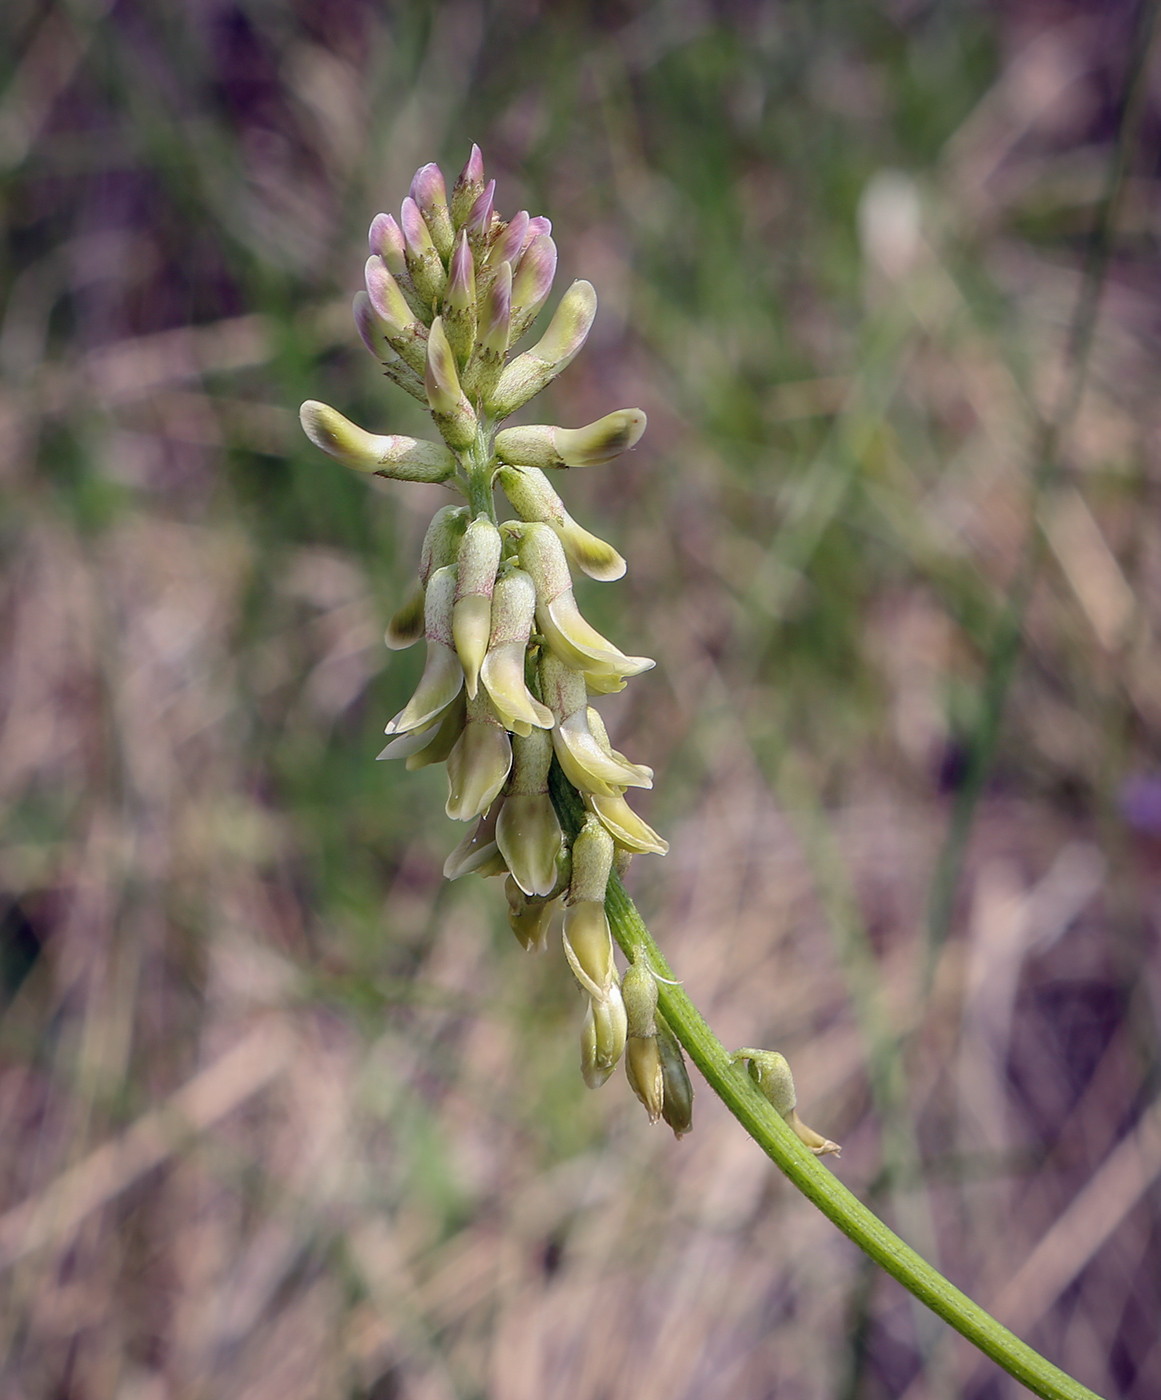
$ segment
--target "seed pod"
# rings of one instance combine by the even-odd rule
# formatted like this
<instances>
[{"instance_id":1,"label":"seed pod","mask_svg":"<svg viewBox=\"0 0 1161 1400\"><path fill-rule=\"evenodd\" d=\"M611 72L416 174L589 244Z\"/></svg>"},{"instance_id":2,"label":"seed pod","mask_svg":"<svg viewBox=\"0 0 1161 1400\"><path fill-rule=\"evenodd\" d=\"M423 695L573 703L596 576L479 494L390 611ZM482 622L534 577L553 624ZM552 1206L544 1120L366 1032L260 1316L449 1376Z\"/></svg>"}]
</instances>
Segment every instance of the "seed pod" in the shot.
<instances>
[{"instance_id":1,"label":"seed pod","mask_svg":"<svg viewBox=\"0 0 1161 1400\"><path fill-rule=\"evenodd\" d=\"M656 1041L662 1064L663 1088L662 1116L678 1140L692 1129L693 1092L680 1045L660 1011L656 1015Z\"/></svg>"},{"instance_id":2,"label":"seed pod","mask_svg":"<svg viewBox=\"0 0 1161 1400\"><path fill-rule=\"evenodd\" d=\"M729 1056L732 1063L742 1060L748 1061L748 1072L765 1098L787 1123L803 1143L817 1156L838 1155L841 1151L839 1145L822 1136L802 1122L796 1111L796 1093L790 1066L781 1053L743 1047Z\"/></svg>"}]
</instances>

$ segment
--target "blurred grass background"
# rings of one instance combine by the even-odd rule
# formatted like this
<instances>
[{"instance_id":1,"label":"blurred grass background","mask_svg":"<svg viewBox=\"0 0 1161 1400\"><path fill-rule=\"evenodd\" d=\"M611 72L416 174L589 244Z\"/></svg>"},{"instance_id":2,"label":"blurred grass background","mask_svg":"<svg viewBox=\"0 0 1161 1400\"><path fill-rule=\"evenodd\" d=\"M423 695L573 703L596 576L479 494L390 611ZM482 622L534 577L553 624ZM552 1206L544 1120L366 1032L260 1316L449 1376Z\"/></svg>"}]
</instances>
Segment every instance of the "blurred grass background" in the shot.
<instances>
[{"instance_id":1,"label":"blurred grass background","mask_svg":"<svg viewBox=\"0 0 1161 1400\"><path fill-rule=\"evenodd\" d=\"M579 424L620 406L642 405L651 431L633 456L563 483L569 509L630 558L624 583L580 589L594 623L659 666L605 706L618 746L662 775L641 808L674 849L634 863L629 885L687 988L725 1041L786 1051L807 1120L845 1145L836 1171L977 1299L1106 1398L1161 1394L1161 1112L1157 1097L1161 867L1161 396L1158 392L1161 72L1146 68L1080 398L1069 338L1086 285L1142 22L1133 4L723 1L606 4L9 0L0 14L0 804L0 1269L4 1400L453 1400L1014 1398L1019 1388L914 1307L793 1191L704 1091L686 1140L649 1127L621 1077L591 1096L576 1073L579 1003L559 949L529 959L507 931L499 885L440 880L457 832L442 814L441 773L372 762L422 660L384 652L381 629L407 588L438 489L365 483L324 460L298 432L297 403L320 397L376 431L424 431L416 406L378 376L348 318L372 214L397 207L415 167L434 157L452 177L479 141L505 215L524 206L554 219L562 279L591 279L603 303L586 353L524 419Z\"/></svg>"}]
</instances>

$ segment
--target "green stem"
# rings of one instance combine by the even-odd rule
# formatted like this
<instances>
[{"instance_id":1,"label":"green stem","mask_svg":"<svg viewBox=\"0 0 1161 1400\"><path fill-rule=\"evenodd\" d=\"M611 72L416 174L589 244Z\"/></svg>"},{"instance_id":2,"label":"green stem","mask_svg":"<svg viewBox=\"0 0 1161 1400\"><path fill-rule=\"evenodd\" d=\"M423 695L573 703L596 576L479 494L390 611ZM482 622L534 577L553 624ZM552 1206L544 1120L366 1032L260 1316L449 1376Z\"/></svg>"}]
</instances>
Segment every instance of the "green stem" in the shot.
<instances>
[{"instance_id":1,"label":"green stem","mask_svg":"<svg viewBox=\"0 0 1161 1400\"><path fill-rule=\"evenodd\" d=\"M1038 1354L946 1279L857 1199L801 1142L759 1091L745 1070L730 1063L728 1053L680 985L669 985L674 976L618 877L611 878L605 904L616 941L630 960L644 957L660 979L659 1008L712 1089L758 1145L801 1192L809 1198L846 1235L915 1296L1031 1391L1047 1400L1098 1400L1095 1394Z\"/></svg>"},{"instance_id":2,"label":"green stem","mask_svg":"<svg viewBox=\"0 0 1161 1400\"><path fill-rule=\"evenodd\" d=\"M804 1145L762 1095L745 1070L731 1063L728 1053L679 984L618 876L611 876L604 902L614 937L632 962L643 958L659 979L659 1008L711 1088L757 1144L800 1191L873 1260L924 1304L1035 1394L1047 1400L1101 1400L1097 1396L1028 1346L945 1278L866 1207ZM566 832L574 836L584 818L583 802L554 761L550 777L551 795Z\"/></svg>"}]
</instances>

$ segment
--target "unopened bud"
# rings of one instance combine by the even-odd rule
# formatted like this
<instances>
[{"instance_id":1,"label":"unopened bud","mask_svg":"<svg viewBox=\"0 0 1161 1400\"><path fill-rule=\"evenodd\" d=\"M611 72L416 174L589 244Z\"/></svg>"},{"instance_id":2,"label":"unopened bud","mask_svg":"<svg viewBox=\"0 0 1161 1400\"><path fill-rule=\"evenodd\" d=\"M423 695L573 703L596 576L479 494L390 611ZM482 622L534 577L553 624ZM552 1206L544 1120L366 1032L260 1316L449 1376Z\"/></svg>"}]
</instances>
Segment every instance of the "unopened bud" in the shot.
<instances>
[{"instance_id":1,"label":"unopened bud","mask_svg":"<svg viewBox=\"0 0 1161 1400\"><path fill-rule=\"evenodd\" d=\"M514 271L512 298L512 342L517 341L531 324L549 296L555 276L557 261L557 251L554 241L549 236L541 236L532 241Z\"/></svg>"},{"instance_id":2,"label":"unopened bud","mask_svg":"<svg viewBox=\"0 0 1161 1400\"><path fill-rule=\"evenodd\" d=\"M515 359L506 367L489 399L489 406L495 419L503 419L539 392L570 364L584 344L595 316L597 301L594 289L588 281L578 280L566 292L540 341L529 350Z\"/></svg>"},{"instance_id":3,"label":"unopened bud","mask_svg":"<svg viewBox=\"0 0 1161 1400\"><path fill-rule=\"evenodd\" d=\"M441 508L434 515L428 527L422 545L419 572L420 583L426 584L434 570L456 563L469 520L469 513L467 507L447 505Z\"/></svg>"},{"instance_id":4,"label":"unopened bud","mask_svg":"<svg viewBox=\"0 0 1161 1400\"><path fill-rule=\"evenodd\" d=\"M405 240L397 222L390 214L381 213L376 215L370 226L368 240L370 254L380 256L396 279L406 274L405 248Z\"/></svg>"},{"instance_id":5,"label":"unopened bud","mask_svg":"<svg viewBox=\"0 0 1161 1400\"><path fill-rule=\"evenodd\" d=\"M495 451L500 460L514 465L553 469L604 465L637 444L647 427L646 415L640 409L621 409L581 428L569 429L546 425L532 425L505 429L496 435Z\"/></svg>"},{"instance_id":6,"label":"unopened bud","mask_svg":"<svg viewBox=\"0 0 1161 1400\"><path fill-rule=\"evenodd\" d=\"M443 328L442 318L435 317L428 337L425 369L425 387L433 418L442 435L451 447L462 450L474 441L477 428L476 416L460 386L454 355Z\"/></svg>"},{"instance_id":7,"label":"unopened bud","mask_svg":"<svg viewBox=\"0 0 1161 1400\"><path fill-rule=\"evenodd\" d=\"M504 262L514 263L523 251L529 223L528 211L520 211L509 222L497 238L489 253L489 263L495 265Z\"/></svg>"},{"instance_id":8,"label":"unopened bud","mask_svg":"<svg viewBox=\"0 0 1161 1400\"><path fill-rule=\"evenodd\" d=\"M462 232L452 257L447 291L442 314L444 328L459 364L465 365L473 348L477 326L476 287L474 262L466 235Z\"/></svg>"},{"instance_id":9,"label":"unopened bud","mask_svg":"<svg viewBox=\"0 0 1161 1400\"><path fill-rule=\"evenodd\" d=\"M394 479L427 482L443 482L455 473L455 458L442 444L396 435L373 435L353 424L335 409L316 401L306 401L300 408L300 420L305 433L316 446L343 464L357 471Z\"/></svg>"},{"instance_id":10,"label":"unopened bud","mask_svg":"<svg viewBox=\"0 0 1161 1400\"><path fill-rule=\"evenodd\" d=\"M382 323L391 346L410 367L418 373L423 374L426 358L426 327L417 319L398 284L381 257L371 256L365 265L365 282L370 304Z\"/></svg>"},{"instance_id":11,"label":"unopened bud","mask_svg":"<svg viewBox=\"0 0 1161 1400\"><path fill-rule=\"evenodd\" d=\"M425 311L423 319L427 320L441 300L446 286L447 275L440 253L434 242L424 217L414 199L409 196L402 203L400 222L405 242L405 256L407 269Z\"/></svg>"},{"instance_id":12,"label":"unopened bud","mask_svg":"<svg viewBox=\"0 0 1161 1400\"><path fill-rule=\"evenodd\" d=\"M444 178L437 164L429 163L418 170L412 180L410 195L420 210L437 251L442 259L446 260L452 250L453 232Z\"/></svg>"},{"instance_id":13,"label":"unopened bud","mask_svg":"<svg viewBox=\"0 0 1161 1400\"><path fill-rule=\"evenodd\" d=\"M658 983L654 974L643 961L639 960L632 963L623 976L621 985L622 995L626 1008L628 1032L630 1037L649 1038L656 1034L655 1019L658 1001Z\"/></svg>"},{"instance_id":14,"label":"unopened bud","mask_svg":"<svg viewBox=\"0 0 1161 1400\"><path fill-rule=\"evenodd\" d=\"M494 179L488 182L473 203L464 222L464 226L475 251L482 256L486 251L492 230L495 183Z\"/></svg>"},{"instance_id":15,"label":"unopened bud","mask_svg":"<svg viewBox=\"0 0 1161 1400\"><path fill-rule=\"evenodd\" d=\"M482 155L477 145L473 144L467 161L453 188L450 210L453 224L457 229L465 222L474 203L484 189L483 166Z\"/></svg>"},{"instance_id":16,"label":"unopened bud","mask_svg":"<svg viewBox=\"0 0 1161 1400\"><path fill-rule=\"evenodd\" d=\"M825 1138L803 1123L796 1111L796 1093L790 1066L781 1053L743 1047L730 1056L731 1064L746 1059L749 1074L771 1106L779 1113L803 1143L816 1155L838 1155L841 1150L839 1145Z\"/></svg>"}]
</instances>

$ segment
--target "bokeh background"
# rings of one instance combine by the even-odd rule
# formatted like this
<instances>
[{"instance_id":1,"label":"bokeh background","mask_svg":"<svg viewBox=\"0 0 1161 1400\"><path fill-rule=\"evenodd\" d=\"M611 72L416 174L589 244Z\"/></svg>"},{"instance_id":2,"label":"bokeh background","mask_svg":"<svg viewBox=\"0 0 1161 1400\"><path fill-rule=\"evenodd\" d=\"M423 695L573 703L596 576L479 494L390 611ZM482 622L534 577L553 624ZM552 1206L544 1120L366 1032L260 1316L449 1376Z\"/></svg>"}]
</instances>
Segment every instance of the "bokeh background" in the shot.
<instances>
[{"instance_id":1,"label":"bokeh background","mask_svg":"<svg viewBox=\"0 0 1161 1400\"><path fill-rule=\"evenodd\" d=\"M974 1296L1103 1396L1142 1400L1161 1394L1161 1125L1157 1047L1161 1000L1161 345L1161 67L1146 55L1154 3L958 2L403 0L9 0L0 9L0 805L0 1290L0 1393L8 1400L703 1400L1006 1400L1020 1389L917 1308L790 1188L705 1091L684 1141L648 1124L621 1076L591 1095L577 1074L579 1001L559 948L529 958L507 930L499 884L440 879L457 832L442 814L441 774L372 761L422 662L381 645L440 491L355 479L310 447L296 425L299 401L320 397L376 431L423 431L417 406L379 376L348 318L373 213L397 207L415 167L435 157L452 177L478 140L505 214L524 206L554 219L562 279L590 278L603 302L587 351L524 419L574 424L640 404L651 430L632 456L564 481L569 508L629 557L626 581L581 588L585 611L627 649L659 664L605 706L616 744L660 774L640 809L673 843L668 859L638 858L629 887L689 991L726 1042L783 1049L795 1070L805 1119L845 1145L834 1171Z\"/></svg>"}]
</instances>

